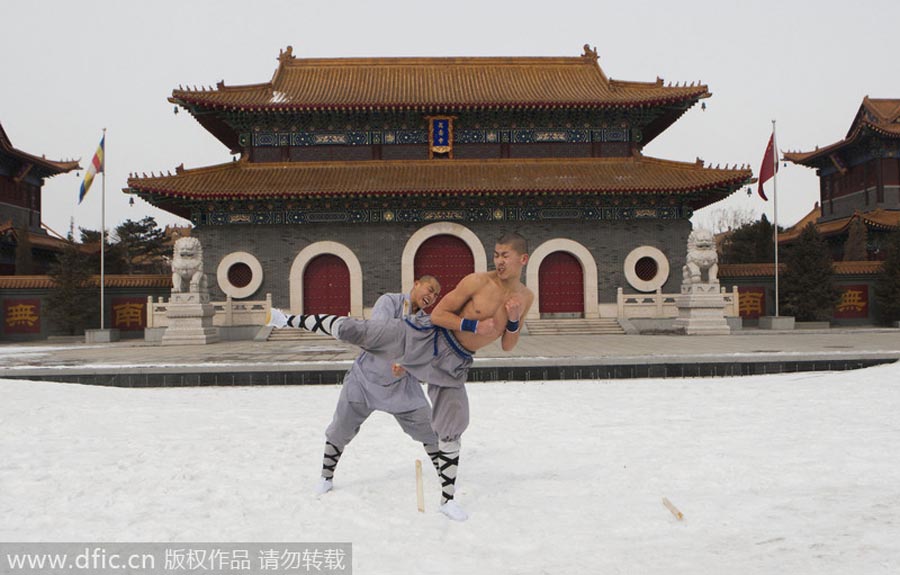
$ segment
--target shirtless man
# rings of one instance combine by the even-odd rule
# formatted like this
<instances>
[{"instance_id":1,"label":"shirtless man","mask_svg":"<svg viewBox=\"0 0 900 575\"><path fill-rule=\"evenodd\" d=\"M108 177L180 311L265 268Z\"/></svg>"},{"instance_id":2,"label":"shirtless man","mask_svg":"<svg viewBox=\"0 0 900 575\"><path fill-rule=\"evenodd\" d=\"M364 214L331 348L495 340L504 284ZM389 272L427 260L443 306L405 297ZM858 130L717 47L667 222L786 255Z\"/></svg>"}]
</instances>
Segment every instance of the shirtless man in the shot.
<instances>
[{"instance_id":1,"label":"shirtless man","mask_svg":"<svg viewBox=\"0 0 900 575\"><path fill-rule=\"evenodd\" d=\"M463 521L468 515L454 500L461 435L469 423L468 400L464 386L475 351L500 338L503 351L511 351L518 342L521 321L533 303L534 295L521 281L521 273L528 260L527 242L520 234L508 233L497 240L494 252L494 271L469 274L440 301L430 316L420 316L386 320L364 320L327 315L287 316L273 308L269 325L304 329L329 334L337 339L357 345L375 356L400 364L417 379L428 382L428 392L432 402L432 426L439 439L438 458L442 483L441 511L451 519Z\"/></svg>"}]
</instances>

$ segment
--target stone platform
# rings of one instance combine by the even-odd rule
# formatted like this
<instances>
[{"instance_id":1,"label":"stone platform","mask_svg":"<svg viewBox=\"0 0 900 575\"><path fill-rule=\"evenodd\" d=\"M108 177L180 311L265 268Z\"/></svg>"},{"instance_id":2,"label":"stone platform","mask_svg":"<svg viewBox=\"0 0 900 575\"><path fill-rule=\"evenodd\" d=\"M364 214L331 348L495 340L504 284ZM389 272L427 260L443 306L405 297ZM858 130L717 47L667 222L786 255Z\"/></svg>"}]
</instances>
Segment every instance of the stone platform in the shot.
<instances>
[{"instance_id":1,"label":"stone platform","mask_svg":"<svg viewBox=\"0 0 900 575\"><path fill-rule=\"evenodd\" d=\"M496 343L478 352L470 376L471 381L520 381L573 379L611 380L615 379L743 375L786 372L853 369L900 359L900 329L855 328L780 332L747 328L732 335L697 337L671 335L523 336L514 352L504 353ZM0 378L31 379L129 387L217 385L282 385L339 383L358 352L356 348L336 341L294 342L267 342L231 341L205 345L164 346L137 339L99 345L86 345L82 339L64 338L44 342L0 345Z\"/></svg>"}]
</instances>

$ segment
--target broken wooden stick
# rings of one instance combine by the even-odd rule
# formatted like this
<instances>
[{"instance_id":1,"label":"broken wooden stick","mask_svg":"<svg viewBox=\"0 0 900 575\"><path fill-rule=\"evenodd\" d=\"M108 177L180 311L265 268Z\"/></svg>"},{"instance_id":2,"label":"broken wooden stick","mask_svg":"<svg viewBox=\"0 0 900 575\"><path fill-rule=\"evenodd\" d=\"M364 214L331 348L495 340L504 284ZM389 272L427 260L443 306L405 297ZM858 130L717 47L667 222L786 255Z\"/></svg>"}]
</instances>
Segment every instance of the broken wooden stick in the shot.
<instances>
[{"instance_id":1,"label":"broken wooden stick","mask_svg":"<svg viewBox=\"0 0 900 575\"><path fill-rule=\"evenodd\" d=\"M665 497L663 497L662 502L665 507L674 515L677 520L681 521L684 517L683 513L679 510Z\"/></svg>"},{"instance_id":2,"label":"broken wooden stick","mask_svg":"<svg viewBox=\"0 0 900 575\"><path fill-rule=\"evenodd\" d=\"M424 497L422 473L422 462L418 458L415 463L416 475L416 485L417 501L418 511L424 513L425 509L424 504Z\"/></svg>"}]
</instances>

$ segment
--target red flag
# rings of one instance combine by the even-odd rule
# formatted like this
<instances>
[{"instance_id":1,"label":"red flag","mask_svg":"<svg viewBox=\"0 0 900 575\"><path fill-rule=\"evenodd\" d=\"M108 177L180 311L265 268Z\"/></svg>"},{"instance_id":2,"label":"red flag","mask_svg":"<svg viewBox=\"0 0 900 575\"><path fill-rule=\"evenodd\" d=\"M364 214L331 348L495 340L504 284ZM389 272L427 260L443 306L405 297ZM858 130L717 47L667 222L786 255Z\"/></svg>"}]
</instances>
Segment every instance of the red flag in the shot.
<instances>
[{"instance_id":1,"label":"red flag","mask_svg":"<svg viewBox=\"0 0 900 575\"><path fill-rule=\"evenodd\" d=\"M763 200L768 201L763 189L763 184L774 176L779 167L774 157L774 132L773 132L768 143L759 173L758 186L758 193Z\"/></svg>"}]
</instances>

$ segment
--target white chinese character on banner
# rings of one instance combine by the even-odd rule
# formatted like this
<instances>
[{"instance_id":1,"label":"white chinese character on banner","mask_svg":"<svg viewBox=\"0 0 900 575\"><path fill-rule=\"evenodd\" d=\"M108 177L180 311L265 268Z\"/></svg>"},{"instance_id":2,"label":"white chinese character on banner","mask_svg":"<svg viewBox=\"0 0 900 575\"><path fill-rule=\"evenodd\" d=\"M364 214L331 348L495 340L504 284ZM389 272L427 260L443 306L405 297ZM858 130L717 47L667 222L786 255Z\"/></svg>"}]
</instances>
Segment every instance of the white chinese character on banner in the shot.
<instances>
[{"instance_id":1,"label":"white chinese character on banner","mask_svg":"<svg viewBox=\"0 0 900 575\"><path fill-rule=\"evenodd\" d=\"M311 551L309 550L303 550L303 566L309 571L312 567L317 571L321 571L322 563L322 553L317 547Z\"/></svg>"},{"instance_id":2,"label":"white chinese character on banner","mask_svg":"<svg viewBox=\"0 0 900 575\"><path fill-rule=\"evenodd\" d=\"M343 571L347 569L344 563L345 556L345 552L342 548L330 549L331 548L325 550L323 554L324 564L328 571Z\"/></svg>"}]
</instances>

